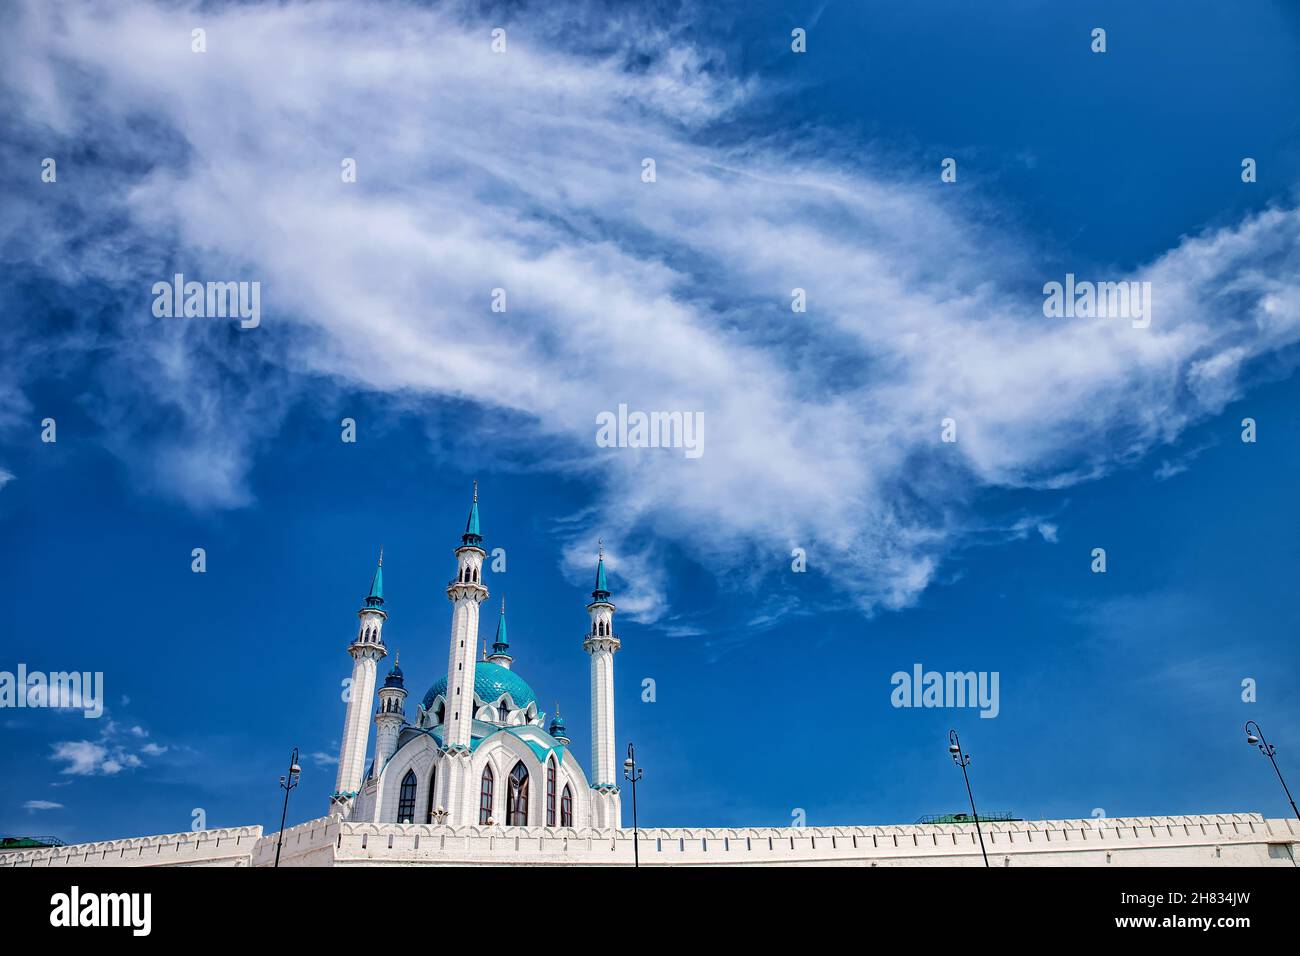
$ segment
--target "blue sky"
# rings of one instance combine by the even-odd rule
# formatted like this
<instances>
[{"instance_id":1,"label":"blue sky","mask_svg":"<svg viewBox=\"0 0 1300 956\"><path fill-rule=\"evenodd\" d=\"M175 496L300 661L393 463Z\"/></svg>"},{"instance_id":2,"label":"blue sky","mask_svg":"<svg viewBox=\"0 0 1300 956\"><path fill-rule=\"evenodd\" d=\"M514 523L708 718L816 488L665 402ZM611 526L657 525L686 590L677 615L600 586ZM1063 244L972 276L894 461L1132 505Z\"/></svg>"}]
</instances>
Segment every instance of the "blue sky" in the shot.
<instances>
[{"instance_id":1,"label":"blue sky","mask_svg":"<svg viewBox=\"0 0 1300 956\"><path fill-rule=\"evenodd\" d=\"M1 42L4 218L0 230L0 576L12 610L0 669L104 671L108 713L0 710L0 831L92 839L189 829L195 807L211 826L275 823L289 748L307 754L290 821L321 815L333 785L354 616L383 545L391 646L418 694L444 673L449 614L444 588L476 478L487 547L505 547L509 569L486 584L508 600L515 665L551 711L558 700L586 765L588 666L582 649L597 537L606 541L623 648L616 660L618 740L637 742L642 823L740 825L895 823L962 808L965 794L945 749L948 728L961 731L981 807L1047 818L1288 809L1265 761L1242 743L1241 724L1258 719L1300 783L1295 605L1297 422L1300 16L1285 2L1062 5L1010 0L991 9L958 2L549 8L353 4L275 7L27 4ZM262 282L262 326L152 316L150 285L173 274ZM1153 325L1043 317L1041 286L1064 275L1153 282ZM704 412L706 452L596 447L594 415L619 405ZM1000 713L891 707L891 674L914 666L1000 674ZM808 53L789 52L790 29L808 29ZM492 288L509 290L508 313L488 310ZM938 442L943 417L957 418L958 442ZM340 183L341 158L357 158L358 182ZM790 313L791 288L807 289L808 313ZM508 52L491 54L487 36L505 26ZM207 29L207 53L189 51L193 26ZM339 441L341 418L357 420L358 442ZM1107 53L1088 50L1094 26L1107 29ZM958 160L957 183L939 182L944 157ZM58 159L58 182L40 182L45 156ZM193 547L207 549L207 573L190 572ZM1258 160L1259 182L1240 181L1245 156ZM43 418L57 419L58 442L39 441ZM1090 573L1093 548L1107 549L1107 573ZM1258 442L1239 440L1244 417L1258 422ZM807 573L791 572L791 549L807 551ZM657 159L657 182L640 181L645 156Z\"/></svg>"}]
</instances>

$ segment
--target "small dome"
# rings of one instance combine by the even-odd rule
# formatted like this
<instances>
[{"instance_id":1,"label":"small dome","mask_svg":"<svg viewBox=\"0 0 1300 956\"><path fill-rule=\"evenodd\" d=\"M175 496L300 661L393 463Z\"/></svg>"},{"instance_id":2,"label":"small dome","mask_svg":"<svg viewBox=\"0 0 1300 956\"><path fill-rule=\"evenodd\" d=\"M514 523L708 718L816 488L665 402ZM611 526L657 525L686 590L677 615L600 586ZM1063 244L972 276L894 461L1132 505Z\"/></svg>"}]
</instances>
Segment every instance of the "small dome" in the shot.
<instances>
[{"instance_id":1,"label":"small dome","mask_svg":"<svg viewBox=\"0 0 1300 956\"><path fill-rule=\"evenodd\" d=\"M385 679L384 686L389 687L404 688L404 676L400 667L395 663Z\"/></svg>"},{"instance_id":2,"label":"small dome","mask_svg":"<svg viewBox=\"0 0 1300 956\"><path fill-rule=\"evenodd\" d=\"M536 695L532 688L514 671L491 662L479 660L475 665L475 695L485 703L495 702L507 693L517 709L524 709L530 704L536 705ZM447 679L445 675L429 689L423 700L424 710L431 710L434 700L439 696L446 697Z\"/></svg>"},{"instance_id":3,"label":"small dome","mask_svg":"<svg viewBox=\"0 0 1300 956\"><path fill-rule=\"evenodd\" d=\"M558 712L553 718L550 724L549 731L550 735L558 740L568 740L564 719Z\"/></svg>"}]
</instances>

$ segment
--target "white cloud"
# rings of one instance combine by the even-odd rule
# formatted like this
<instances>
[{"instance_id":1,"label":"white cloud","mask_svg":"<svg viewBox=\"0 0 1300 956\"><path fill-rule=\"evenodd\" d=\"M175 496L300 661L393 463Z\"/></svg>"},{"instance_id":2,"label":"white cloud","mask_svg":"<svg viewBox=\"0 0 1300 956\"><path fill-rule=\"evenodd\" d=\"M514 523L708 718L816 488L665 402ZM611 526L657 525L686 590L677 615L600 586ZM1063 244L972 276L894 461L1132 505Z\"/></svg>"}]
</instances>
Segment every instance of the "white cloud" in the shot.
<instances>
[{"instance_id":1,"label":"white cloud","mask_svg":"<svg viewBox=\"0 0 1300 956\"><path fill-rule=\"evenodd\" d=\"M103 721L98 740L62 741L52 745L53 752L50 759L65 764L60 773L77 776L114 775L126 769L135 769L144 765L140 755L160 756L168 751L167 747L148 740L139 747L140 741L149 735L140 725L133 725L125 729L110 718Z\"/></svg>"},{"instance_id":2,"label":"white cloud","mask_svg":"<svg viewBox=\"0 0 1300 956\"><path fill-rule=\"evenodd\" d=\"M56 802L44 800L30 800L23 803L23 808L30 811L38 811L58 809L63 809L63 805Z\"/></svg>"},{"instance_id":3,"label":"white cloud","mask_svg":"<svg viewBox=\"0 0 1300 956\"><path fill-rule=\"evenodd\" d=\"M105 771L104 766L108 759L108 749L101 744L84 740L60 742L52 746L54 751L51 759L65 762L66 766L60 771L65 774L82 775L90 775L100 772L114 773L119 767L111 771Z\"/></svg>"},{"instance_id":4,"label":"white cloud","mask_svg":"<svg viewBox=\"0 0 1300 956\"><path fill-rule=\"evenodd\" d=\"M666 613L663 546L677 541L717 570L784 569L791 547L805 547L864 608L910 604L969 531L968 502L982 486L1060 488L1134 460L1241 393L1254 361L1300 339L1299 215L1279 209L1181 243L1130 278L1152 282L1155 317L1149 330L1118 321L1045 320L1036 289L1049 278L1017 236L994 234L932 187L870 174L870 158L756 137L724 147L705 131L764 93L685 35L629 17L572 31L567 8L511 20L510 52L494 56L471 12L393 4L203 8L210 52L190 54L174 8L144 3L49 8L29 2L1 39L4 77L24 113L12 118L31 139L96 143L111 171L90 171L77 213L56 219L25 200L8 227L32 236L32 259L71 283L88 276L113 287L123 310L105 348L104 331L81 333L105 354L101 423L112 446L140 475L198 506L237 506L251 500L250 465L306 382L471 401L510 418L513 440L539 465L592 481L600 490L583 522L568 522L567 565L588 575L595 527L605 534L624 612L648 621ZM154 320L146 290L175 266L194 278L261 280L264 328L240 334L206 320ZM595 416L624 402L634 409L703 411L706 453L696 461L665 450L595 448ZM134 411L143 405L163 406L185 427L156 434ZM490 313L489 292L507 288L510 312ZM357 158L359 182L340 183L341 158ZM790 313L792 288L808 290L808 314ZM642 157L657 159L658 183L639 181ZM958 421L958 442L938 442L943 417ZM567 50L576 35L599 57ZM93 228L101 242L73 244Z\"/></svg>"},{"instance_id":5,"label":"white cloud","mask_svg":"<svg viewBox=\"0 0 1300 956\"><path fill-rule=\"evenodd\" d=\"M318 751L314 752L309 755L316 765L322 767L330 765L336 765L338 762L338 756L327 753Z\"/></svg>"}]
</instances>

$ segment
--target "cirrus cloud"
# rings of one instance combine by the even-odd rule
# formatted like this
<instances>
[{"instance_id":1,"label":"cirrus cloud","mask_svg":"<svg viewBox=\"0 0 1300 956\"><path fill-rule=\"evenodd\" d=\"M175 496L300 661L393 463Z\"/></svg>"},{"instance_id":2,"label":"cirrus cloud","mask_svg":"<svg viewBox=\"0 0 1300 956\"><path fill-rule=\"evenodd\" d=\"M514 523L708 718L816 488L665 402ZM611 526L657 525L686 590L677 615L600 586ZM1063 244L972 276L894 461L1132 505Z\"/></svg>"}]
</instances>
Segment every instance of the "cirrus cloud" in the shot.
<instances>
[{"instance_id":1,"label":"cirrus cloud","mask_svg":"<svg viewBox=\"0 0 1300 956\"><path fill-rule=\"evenodd\" d=\"M997 233L925 184L878 173L826 143L735 130L764 89L670 25L626 17L570 32L565 8L508 17L509 52L491 53L487 22L460 5L291 3L260 7L142 3L24 6L2 41L4 82L24 152L94 155L94 162L64 163L58 200L30 190L15 197L2 240L7 262L100 302L66 337L98 356L103 439L157 487L201 507L236 507L253 500L250 466L293 402L315 383L477 404L509 417L513 438L543 467L578 475L599 489L589 515L611 542L611 563L630 585L620 606L646 621L667 611L659 549L678 541L718 568L783 567L792 546L807 548L810 567L837 567L837 580L865 610L911 604L970 529L969 506L987 488L1058 488L1106 474L1165 444L1242 393L1262 358L1288 354L1300 336L1300 214L1279 208L1188 239L1121 279L1152 282L1155 318L1146 330L1118 321L1044 319L1038 287L1048 279L1021 237ZM198 278L255 278L263 283L264 328L245 334L202 320L155 320L145 290L176 270ZM708 439L703 457L595 447L595 416L618 407L704 412ZM209 52L190 53L189 27L204 24ZM586 574L589 546L570 542L567 560ZM164 429L128 413L142 407L164 409ZM491 289L507 289L509 312L489 312ZM358 182L340 182L342 158L357 159ZM792 289L807 290L808 313L790 312ZM958 442L939 442L941 420L957 421ZM655 158L657 182L640 181L642 158Z\"/></svg>"}]
</instances>

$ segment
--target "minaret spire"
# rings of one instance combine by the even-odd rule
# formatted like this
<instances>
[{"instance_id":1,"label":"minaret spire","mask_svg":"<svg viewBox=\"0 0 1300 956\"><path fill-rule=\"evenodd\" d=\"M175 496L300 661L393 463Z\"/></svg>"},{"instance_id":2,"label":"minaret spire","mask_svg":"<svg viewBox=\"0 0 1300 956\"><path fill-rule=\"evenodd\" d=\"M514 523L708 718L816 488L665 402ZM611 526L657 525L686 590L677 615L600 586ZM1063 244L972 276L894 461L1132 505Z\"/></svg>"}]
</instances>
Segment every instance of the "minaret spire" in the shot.
<instances>
[{"instance_id":1,"label":"minaret spire","mask_svg":"<svg viewBox=\"0 0 1300 956\"><path fill-rule=\"evenodd\" d=\"M463 546L472 546L477 547L481 542L480 523L478 505L478 498L477 479L473 484L473 494L472 505L465 531L462 537Z\"/></svg>"},{"instance_id":2,"label":"minaret spire","mask_svg":"<svg viewBox=\"0 0 1300 956\"><path fill-rule=\"evenodd\" d=\"M595 589L592 593L593 599L597 602L607 601L610 596L605 568L603 561L603 541L598 541L598 563Z\"/></svg>"},{"instance_id":3,"label":"minaret spire","mask_svg":"<svg viewBox=\"0 0 1300 956\"><path fill-rule=\"evenodd\" d=\"M382 572L383 550L381 545L377 567L374 573L369 593L365 601L365 607L379 608L384 604L383 591L383 577Z\"/></svg>"},{"instance_id":4,"label":"minaret spire","mask_svg":"<svg viewBox=\"0 0 1300 956\"><path fill-rule=\"evenodd\" d=\"M509 644L507 635L505 601L503 595L500 615L491 654L485 658L489 661L509 669L513 659L509 652Z\"/></svg>"}]
</instances>

